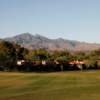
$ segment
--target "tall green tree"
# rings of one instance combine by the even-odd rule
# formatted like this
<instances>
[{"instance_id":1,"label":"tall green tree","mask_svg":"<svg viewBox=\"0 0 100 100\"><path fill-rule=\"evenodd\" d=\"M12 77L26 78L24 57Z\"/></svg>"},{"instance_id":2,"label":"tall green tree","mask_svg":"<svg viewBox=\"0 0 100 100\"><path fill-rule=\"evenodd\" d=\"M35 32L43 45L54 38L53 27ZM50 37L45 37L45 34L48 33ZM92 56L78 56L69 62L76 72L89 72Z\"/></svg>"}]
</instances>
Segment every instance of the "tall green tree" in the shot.
<instances>
[{"instance_id":1,"label":"tall green tree","mask_svg":"<svg viewBox=\"0 0 100 100\"><path fill-rule=\"evenodd\" d=\"M16 55L18 60L21 60L26 59L27 53L28 55L29 50L23 47L20 47L16 48Z\"/></svg>"},{"instance_id":2,"label":"tall green tree","mask_svg":"<svg viewBox=\"0 0 100 100\"><path fill-rule=\"evenodd\" d=\"M0 61L5 61L7 60L10 61L8 60L12 61L16 59L16 50L13 45L12 43L6 41L2 41L1 43L0 41Z\"/></svg>"}]
</instances>

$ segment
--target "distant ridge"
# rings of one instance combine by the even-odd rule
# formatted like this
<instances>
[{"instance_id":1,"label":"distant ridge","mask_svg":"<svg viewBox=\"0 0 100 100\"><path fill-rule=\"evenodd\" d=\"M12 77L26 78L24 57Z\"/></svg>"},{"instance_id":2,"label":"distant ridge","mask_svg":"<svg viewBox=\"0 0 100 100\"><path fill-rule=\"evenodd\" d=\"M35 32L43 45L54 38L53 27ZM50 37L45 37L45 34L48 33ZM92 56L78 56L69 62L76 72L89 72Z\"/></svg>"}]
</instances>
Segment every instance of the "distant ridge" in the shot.
<instances>
[{"instance_id":1,"label":"distant ridge","mask_svg":"<svg viewBox=\"0 0 100 100\"><path fill-rule=\"evenodd\" d=\"M43 48L47 50L52 50L52 51L56 50L60 51L58 50L64 50L66 49L76 51L87 51L94 50L100 48L100 44L91 43L79 42L80 41L67 40L62 38L54 39L50 39L41 35L37 34L35 35L33 35L29 33L22 33L24 34L17 35L12 37L6 38L4 40L17 43L26 48L30 49L34 49Z\"/></svg>"}]
</instances>

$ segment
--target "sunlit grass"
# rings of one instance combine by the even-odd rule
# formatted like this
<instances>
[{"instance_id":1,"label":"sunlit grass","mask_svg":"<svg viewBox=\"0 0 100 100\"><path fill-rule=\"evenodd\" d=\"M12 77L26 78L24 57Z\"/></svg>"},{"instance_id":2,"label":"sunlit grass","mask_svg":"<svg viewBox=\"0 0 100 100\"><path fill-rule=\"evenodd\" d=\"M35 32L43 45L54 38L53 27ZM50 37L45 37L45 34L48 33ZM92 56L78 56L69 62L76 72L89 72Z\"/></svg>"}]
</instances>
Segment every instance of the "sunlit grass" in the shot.
<instances>
[{"instance_id":1,"label":"sunlit grass","mask_svg":"<svg viewBox=\"0 0 100 100\"><path fill-rule=\"evenodd\" d=\"M86 71L82 72L82 71L74 71L72 72L65 72L41 73L20 73L0 72L0 100L99 100L100 98L100 94L99 96L100 90L100 71Z\"/></svg>"}]
</instances>

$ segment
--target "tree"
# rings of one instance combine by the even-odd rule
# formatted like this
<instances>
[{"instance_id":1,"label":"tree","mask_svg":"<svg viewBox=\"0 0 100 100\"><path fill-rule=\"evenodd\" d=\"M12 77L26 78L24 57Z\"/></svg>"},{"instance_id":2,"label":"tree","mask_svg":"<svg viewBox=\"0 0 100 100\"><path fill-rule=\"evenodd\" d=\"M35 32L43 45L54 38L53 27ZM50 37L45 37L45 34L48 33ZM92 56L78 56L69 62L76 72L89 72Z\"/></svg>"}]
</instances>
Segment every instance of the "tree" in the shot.
<instances>
[{"instance_id":1,"label":"tree","mask_svg":"<svg viewBox=\"0 0 100 100\"><path fill-rule=\"evenodd\" d=\"M86 53L81 51L74 53L73 58L75 60L82 60L86 59Z\"/></svg>"},{"instance_id":2,"label":"tree","mask_svg":"<svg viewBox=\"0 0 100 100\"><path fill-rule=\"evenodd\" d=\"M62 61L66 61L66 62L70 60L72 57L72 56L69 51L65 50L67 51L54 51L51 56L51 59L56 60Z\"/></svg>"},{"instance_id":3,"label":"tree","mask_svg":"<svg viewBox=\"0 0 100 100\"><path fill-rule=\"evenodd\" d=\"M16 47L16 52L17 58L18 60L22 60L27 58L27 53L28 55L29 50L23 47L18 47L17 49Z\"/></svg>"},{"instance_id":4,"label":"tree","mask_svg":"<svg viewBox=\"0 0 100 100\"><path fill-rule=\"evenodd\" d=\"M16 60L16 49L14 47L12 43L6 41L0 41L0 65L5 67L5 68L11 66L11 64L14 64L15 59ZM12 63L13 62L13 63Z\"/></svg>"},{"instance_id":5,"label":"tree","mask_svg":"<svg viewBox=\"0 0 100 100\"><path fill-rule=\"evenodd\" d=\"M0 41L0 55L1 55L0 59L3 60L15 60L16 58L16 50L13 45L12 43L6 41L2 41L1 43ZM2 59L2 57L3 57L3 58Z\"/></svg>"},{"instance_id":6,"label":"tree","mask_svg":"<svg viewBox=\"0 0 100 100\"><path fill-rule=\"evenodd\" d=\"M50 56L49 52L44 49L36 49L38 50L33 50L29 52L26 56L27 59L32 60L48 60Z\"/></svg>"}]
</instances>

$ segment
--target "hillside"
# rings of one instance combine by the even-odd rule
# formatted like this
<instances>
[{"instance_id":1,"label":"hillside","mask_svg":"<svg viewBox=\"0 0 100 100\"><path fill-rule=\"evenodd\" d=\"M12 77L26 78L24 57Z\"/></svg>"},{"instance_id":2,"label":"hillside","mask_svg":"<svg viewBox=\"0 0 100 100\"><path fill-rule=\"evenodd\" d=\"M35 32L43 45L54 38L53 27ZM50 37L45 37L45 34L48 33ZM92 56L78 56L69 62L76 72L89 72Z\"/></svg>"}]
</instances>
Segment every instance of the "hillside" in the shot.
<instances>
[{"instance_id":1,"label":"hillside","mask_svg":"<svg viewBox=\"0 0 100 100\"><path fill-rule=\"evenodd\" d=\"M81 42L77 41L62 39L63 38L54 39L50 39L40 35L39 34L33 35L29 33L24 33L13 37L5 38L4 40L17 43L26 48L30 49L34 49L43 48L47 50L65 50L65 49L77 51L88 51L100 48L100 44L90 43Z\"/></svg>"}]
</instances>

